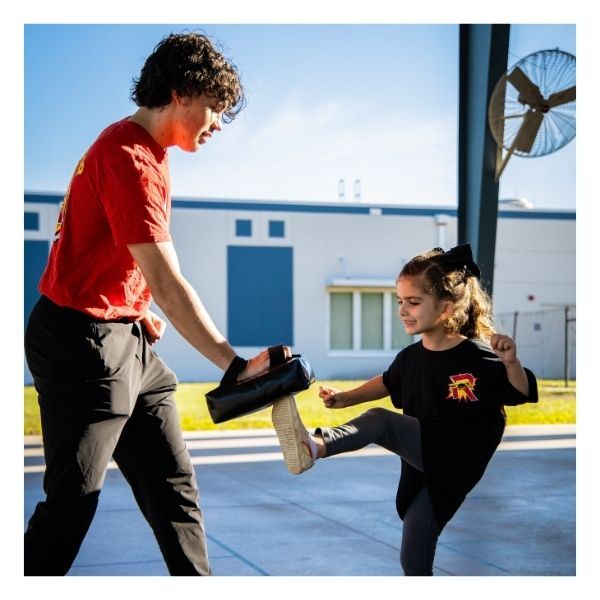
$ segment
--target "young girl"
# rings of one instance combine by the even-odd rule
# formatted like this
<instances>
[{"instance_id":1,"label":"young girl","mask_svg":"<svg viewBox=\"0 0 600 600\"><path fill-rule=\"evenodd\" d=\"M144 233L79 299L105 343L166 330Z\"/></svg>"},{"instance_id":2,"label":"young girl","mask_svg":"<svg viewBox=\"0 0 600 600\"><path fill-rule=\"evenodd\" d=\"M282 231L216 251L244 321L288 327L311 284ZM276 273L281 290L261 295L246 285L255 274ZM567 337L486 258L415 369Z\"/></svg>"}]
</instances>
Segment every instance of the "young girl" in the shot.
<instances>
[{"instance_id":1,"label":"young girl","mask_svg":"<svg viewBox=\"0 0 600 600\"><path fill-rule=\"evenodd\" d=\"M537 401L537 384L534 374L520 366L513 340L493 330L491 301L479 284L480 271L472 258L470 245L463 245L446 252L438 248L414 258L405 265L397 279L399 315L408 334L421 336L421 340L403 349L384 373L351 390L344 391L322 386L319 394L327 408L338 409L390 396L394 406L404 413L377 408L368 411L344 425L330 428L318 428L312 436L304 428L291 395L273 406L273 420L288 468L297 474L311 467L317 459L355 450L375 443L399 455L402 460L402 471L396 499L396 507L403 524L400 560L405 575L431 575L437 541L442 530L480 479L504 432L506 417L503 406Z\"/></svg>"}]
</instances>

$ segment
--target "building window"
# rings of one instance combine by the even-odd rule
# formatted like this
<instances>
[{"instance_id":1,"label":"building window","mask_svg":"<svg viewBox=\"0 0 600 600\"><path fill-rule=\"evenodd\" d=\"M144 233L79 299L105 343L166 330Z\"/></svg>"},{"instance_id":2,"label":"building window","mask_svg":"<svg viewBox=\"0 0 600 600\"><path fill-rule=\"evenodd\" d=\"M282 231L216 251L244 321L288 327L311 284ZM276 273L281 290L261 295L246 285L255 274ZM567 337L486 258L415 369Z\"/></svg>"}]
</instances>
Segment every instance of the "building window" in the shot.
<instances>
[{"instance_id":1,"label":"building window","mask_svg":"<svg viewBox=\"0 0 600 600\"><path fill-rule=\"evenodd\" d=\"M252 237L252 221L248 219L236 219L236 237Z\"/></svg>"},{"instance_id":2,"label":"building window","mask_svg":"<svg viewBox=\"0 0 600 600\"><path fill-rule=\"evenodd\" d=\"M24 212L24 229L28 230L39 231L39 213L35 212Z\"/></svg>"},{"instance_id":3,"label":"building window","mask_svg":"<svg viewBox=\"0 0 600 600\"><path fill-rule=\"evenodd\" d=\"M373 290L355 289L357 290L330 291L329 296L330 319L329 348L334 351L343 350L358 352L388 352L400 350L413 342L413 337L407 335L397 313L396 293L388 290Z\"/></svg>"},{"instance_id":4,"label":"building window","mask_svg":"<svg viewBox=\"0 0 600 600\"><path fill-rule=\"evenodd\" d=\"M383 325L383 293L369 293L360 293L361 301L361 336L360 345L361 349L370 350L383 350L384 346Z\"/></svg>"},{"instance_id":5,"label":"building window","mask_svg":"<svg viewBox=\"0 0 600 600\"><path fill-rule=\"evenodd\" d=\"M285 221L269 221L269 237L274 238L285 238Z\"/></svg>"},{"instance_id":6,"label":"building window","mask_svg":"<svg viewBox=\"0 0 600 600\"><path fill-rule=\"evenodd\" d=\"M331 324L330 331L330 348L337 350L352 349L353 345L353 294L350 292L330 293L330 320Z\"/></svg>"}]
</instances>

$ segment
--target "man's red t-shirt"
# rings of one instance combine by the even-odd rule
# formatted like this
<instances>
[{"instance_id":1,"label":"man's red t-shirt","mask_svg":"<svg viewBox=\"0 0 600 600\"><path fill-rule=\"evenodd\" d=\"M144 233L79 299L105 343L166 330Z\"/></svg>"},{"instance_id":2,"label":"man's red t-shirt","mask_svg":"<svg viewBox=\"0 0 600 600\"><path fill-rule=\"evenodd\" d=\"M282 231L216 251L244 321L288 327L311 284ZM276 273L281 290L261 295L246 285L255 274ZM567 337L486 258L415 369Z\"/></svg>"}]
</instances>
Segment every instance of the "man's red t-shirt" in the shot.
<instances>
[{"instance_id":1,"label":"man's red t-shirt","mask_svg":"<svg viewBox=\"0 0 600 600\"><path fill-rule=\"evenodd\" d=\"M84 312L100 320L137 320L145 317L152 298L143 275L127 248L127 244L170 241L169 222L171 208L168 157L166 149L159 145L141 125L124 119L105 129L79 162L62 204L48 263L39 284L39 291L57 304Z\"/></svg>"}]
</instances>

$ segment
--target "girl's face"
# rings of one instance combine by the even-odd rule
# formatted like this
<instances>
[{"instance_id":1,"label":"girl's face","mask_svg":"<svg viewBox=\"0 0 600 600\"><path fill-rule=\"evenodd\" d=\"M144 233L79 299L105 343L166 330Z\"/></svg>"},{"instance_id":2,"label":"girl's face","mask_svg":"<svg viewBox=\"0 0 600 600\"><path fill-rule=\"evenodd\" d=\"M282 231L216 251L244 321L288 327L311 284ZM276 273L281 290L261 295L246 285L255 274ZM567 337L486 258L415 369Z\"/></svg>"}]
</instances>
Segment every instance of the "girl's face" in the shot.
<instances>
[{"instance_id":1,"label":"girl's face","mask_svg":"<svg viewBox=\"0 0 600 600\"><path fill-rule=\"evenodd\" d=\"M397 294L399 309L399 314L407 334L414 335L444 330L444 322L452 315L453 304L449 301L439 301L433 296L425 292L421 284L421 277L401 277L397 283Z\"/></svg>"}]
</instances>

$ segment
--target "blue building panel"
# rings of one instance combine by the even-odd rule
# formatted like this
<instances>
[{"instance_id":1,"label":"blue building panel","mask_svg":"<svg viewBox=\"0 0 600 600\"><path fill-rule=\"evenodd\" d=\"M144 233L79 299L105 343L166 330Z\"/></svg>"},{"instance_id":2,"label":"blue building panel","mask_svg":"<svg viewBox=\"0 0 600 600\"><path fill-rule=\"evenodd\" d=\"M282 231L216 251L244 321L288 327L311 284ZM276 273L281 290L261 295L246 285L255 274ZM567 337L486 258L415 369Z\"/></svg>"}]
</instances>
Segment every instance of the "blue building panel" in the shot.
<instances>
[{"instance_id":1,"label":"blue building panel","mask_svg":"<svg viewBox=\"0 0 600 600\"><path fill-rule=\"evenodd\" d=\"M24 247L24 318L26 324L29 317L30 312L40 296L38 290L38 284L48 259L49 249L49 241L26 240Z\"/></svg>"},{"instance_id":2,"label":"blue building panel","mask_svg":"<svg viewBox=\"0 0 600 600\"><path fill-rule=\"evenodd\" d=\"M252 237L252 221L247 219L237 219L235 223L236 223L236 237Z\"/></svg>"},{"instance_id":3,"label":"blue building panel","mask_svg":"<svg viewBox=\"0 0 600 600\"><path fill-rule=\"evenodd\" d=\"M39 231L39 213L35 212L24 212L24 229L27 231Z\"/></svg>"},{"instance_id":4,"label":"blue building panel","mask_svg":"<svg viewBox=\"0 0 600 600\"><path fill-rule=\"evenodd\" d=\"M285 222L278 220L269 220L269 237L274 238L285 238Z\"/></svg>"},{"instance_id":5,"label":"blue building panel","mask_svg":"<svg viewBox=\"0 0 600 600\"><path fill-rule=\"evenodd\" d=\"M294 344L293 325L293 248L287 247L228 246L227 251L227 337L233 346L259 346L264 347L280 343L290 345Z\"/></svg>"}]
</instances>

